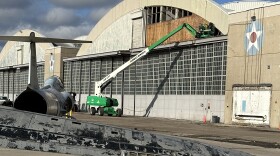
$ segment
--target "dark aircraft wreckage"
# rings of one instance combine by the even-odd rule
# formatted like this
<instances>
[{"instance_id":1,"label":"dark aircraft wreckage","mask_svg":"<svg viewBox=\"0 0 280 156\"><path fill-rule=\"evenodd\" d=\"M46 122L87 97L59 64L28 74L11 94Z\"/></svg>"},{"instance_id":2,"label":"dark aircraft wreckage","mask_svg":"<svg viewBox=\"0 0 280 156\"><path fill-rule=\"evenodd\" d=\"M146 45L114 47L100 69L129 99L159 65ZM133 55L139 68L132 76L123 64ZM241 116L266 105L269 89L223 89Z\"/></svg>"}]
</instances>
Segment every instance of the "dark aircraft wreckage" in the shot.
<instances>
[{"instance_id":1,"label":"dark aircraft wreckage","mask_svg":"<svg viewBox=\"0 0 280 156\"><path fill-rule=\"evenodd\" d=\"M26 90L21 93L16 99L14 103L14 107L17 109L22 110L51 115L62 116L64 115L72 109L74 101L73 97L69 93L64 90L63 84L60 78L56 76L52 76L46 80L43 87L39 89L28 86Z\"/></svg>"},{"instance_id":2,"label":"dark aircraft wreckage","mask_svg":"<svg viewBox=\"0 0 280 156\"><path fill-rule=\"evenodd\" d=\"M91 43L88 41L83 41L47 38L35 37L35 33L31 32L30 36L0 36L0 40L30 42L31 51L29 67L29 75L27 89L20 94L16 99L14 103L14 108L0 106L0 146L7 148L63 153L78 155L110 156L114 155L129 156L135 155L140 156L159 156L163 155L180 156L220 155L227 156L232 155L241 156L250 155L246 153L209 145L191 140L139 131L101 124L84 122L62 117L66 113L73 107L73 98L69 93L64 90L62 82L59 77L53 76L46 80L44 87L39 88L37 74L36 51L35 42L68 43Z\"/></svg>"}]
</instances>

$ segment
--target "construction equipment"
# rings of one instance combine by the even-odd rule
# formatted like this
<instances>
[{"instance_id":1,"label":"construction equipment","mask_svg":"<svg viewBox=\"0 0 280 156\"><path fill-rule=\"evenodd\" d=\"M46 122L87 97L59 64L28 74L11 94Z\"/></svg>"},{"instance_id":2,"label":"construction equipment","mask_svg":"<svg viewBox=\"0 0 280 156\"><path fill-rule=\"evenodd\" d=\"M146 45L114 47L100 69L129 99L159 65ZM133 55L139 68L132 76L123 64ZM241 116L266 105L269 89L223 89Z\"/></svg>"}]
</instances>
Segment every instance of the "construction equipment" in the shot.
<instances>
[{"instance_id":1,"label":"construction equipment","mask_svg":"<svg viewBox=\"0 0 280 156\"><path fill-rule=\"evenodd\" d=\"M150 46L145 49L118 68L101 80L97 82L95 82L95 95L93 96L89 96L88 95L86 104L89 105L89 113L93 115L97 113L101 116L105 115L103 114L107 114L110 116L115 115L120 117L122 114L122 109L114 109L116 108L113 108L118 106L118 100L110 97L105 97L102 95L102 91L108 86L117 75L117 74L121 72L131 65L145 56L152 50L161 44L176 33L184 28L186 28L194 37L199 38L205 38L210 37L214 35L215 28L213 24L210 23L210 24L206 26L202 25L199 28L199 32L194 29L191 25L184 23L172 31L168 34L157 41Z\"/></svg>"}]
</instances>

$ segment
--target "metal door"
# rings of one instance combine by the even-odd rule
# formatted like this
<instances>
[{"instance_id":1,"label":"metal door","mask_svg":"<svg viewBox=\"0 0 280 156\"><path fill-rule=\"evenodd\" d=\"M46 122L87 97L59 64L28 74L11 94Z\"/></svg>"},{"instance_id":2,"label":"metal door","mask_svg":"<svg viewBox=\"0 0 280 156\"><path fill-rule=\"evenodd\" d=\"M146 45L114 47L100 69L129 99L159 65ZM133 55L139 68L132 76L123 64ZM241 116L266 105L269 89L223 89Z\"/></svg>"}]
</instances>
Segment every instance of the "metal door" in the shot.
<instances>
[{"instance_id":1,"label":"metal door","mask_svg":"<svg viewBox=\"0 0 280 156\"><path fill-rule=\"evenodd\" d=\"M232 119L234 122L243 123L264 124L269 124L270 110L271 88L272 87L259 87L261 86L251 87L241 86L239 87L234 87L233 92L233 114Z\"/></svg>"}]
</instances>

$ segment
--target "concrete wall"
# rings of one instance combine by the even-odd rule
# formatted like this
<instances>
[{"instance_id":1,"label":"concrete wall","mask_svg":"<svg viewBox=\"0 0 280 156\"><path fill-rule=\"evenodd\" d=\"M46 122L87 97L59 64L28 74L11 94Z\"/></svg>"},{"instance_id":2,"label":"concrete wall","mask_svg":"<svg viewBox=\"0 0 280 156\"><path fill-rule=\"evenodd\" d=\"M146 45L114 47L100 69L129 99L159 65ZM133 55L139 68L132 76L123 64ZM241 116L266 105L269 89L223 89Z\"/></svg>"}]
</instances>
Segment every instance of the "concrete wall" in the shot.
<instances>
[{"instance_id":1,"label":"concrete wall","mask_svg":"<svg viewBox=\"0 0 280 156\"><path fill-rule=\"evenodd\" d=\"M62 78L63 76L63 59L68 58L75 57L78 51L78 49L76 48L55 47L54 48L50 48L46 50L45 57L45 67L44 78L45 80L51 76L55 75L58 76ZM51 68L51 55L54 55L52 56L54 60L53 63L53 68Z\"/></svg>"},{"instance_id":2,"label":"concrete wall","mask_svg":"<svg viewBox=\"0 0 280 156\"><path fill-rule=\"evenodd\" d=\"M212 116L216 116L220 117L220 121L224 123L224 101L225 95L136 95L135 100L135 116L158 117L163 118L184 119L194 121L203 121L204 116L206 117L207 121L211 121ZM124 115L134 115L134 95L124 95L124 103L123 111ZM87 95L82 93L80 101L81 104L86 103L86 99ZM121 95L114 95L111 97L117 98L119 102L118 108L121 108ZM75 99L78 101L80 100L77 98Z\"/></svg>"},{"instance_id":3,"label":"concrete wall","mask_svg":"<svg viewBox=\"0 0 280 156\"><path fill-rule=\"evenodd\" d=\"M135 112L135 116L159 117L163 118L184 119L194 121L203 121L203 117L206 115L207 121L211 121L212 114L221 118L221 122L223 122L224 114L224 95L213 95L215 96L207 95L203 96L203 95L148 95L136 95ZM125 95L124 108L124 114L130 115L134 115L134 104L133 95Z\"/></svg>"},{"instance_id":4,"label":"concrete wall","mask_svg":"<svg viewBox=\"0 0 280 156\"><path fill-rule=\"evenodd\" d=\"M272 94L270 106L270 126L276 128L280 127L280 91L279 93L280 86L279 81L280 77L280 53L279 55L280 44L279 43L280 37L277 33L279 29L280 25L279 21L280 19L280 4L277 5L267 6L242 12L233 13L229 16L230 20L229 30L228 37L228 51L227 72L225 108L225 123L232 123L232 118L231 120L233 109L232 102L232 98L233 94L232 89L233 84L254 84L267 83L272 84ZM255 15L258 22L263 25L262 30L263 39L257 43L260 45L258 50L255 55L248 55L248 53L245 45L246 41L246 32L248 27L251 23L251 17ZM264 42L262 46L258 43Z\"/></svg>"},{"instance_id":5,"label":"concrete wall","mask_svg":"<svg viewBox=\"0 0 280 156\"><path fill-rule=\"evenodd\" d=\"M148 0L125 0L120 3L114 8L109 11L95 26L90 33L87 38L87 40L95 41L108 29L114 29L115 23L122 18L137 10L143 10L147 6L170 6L190 11L207 20L212 22L223 34L227 34L228 30L228 14L221 6L217 4L213 1L205 0L186 0L182 1L174 0L152 0L154 1ZM92 45L90 44L83 44L77 55L79 56L84 55L90 54ZM115 36L111 35L106 37L118 39L120 35ZM130 20L125 22L131 22L131 18ZM124 31L129 31L130 28ZM123 31L117 33L123 33ZM111 47L113 43L110 43ZM116 50L121 50L119 49L113 49ZM120 49L123 50L128 50L126 49ZM122 28L125 29L126 27Z\"/></svg>"}]
</instances>

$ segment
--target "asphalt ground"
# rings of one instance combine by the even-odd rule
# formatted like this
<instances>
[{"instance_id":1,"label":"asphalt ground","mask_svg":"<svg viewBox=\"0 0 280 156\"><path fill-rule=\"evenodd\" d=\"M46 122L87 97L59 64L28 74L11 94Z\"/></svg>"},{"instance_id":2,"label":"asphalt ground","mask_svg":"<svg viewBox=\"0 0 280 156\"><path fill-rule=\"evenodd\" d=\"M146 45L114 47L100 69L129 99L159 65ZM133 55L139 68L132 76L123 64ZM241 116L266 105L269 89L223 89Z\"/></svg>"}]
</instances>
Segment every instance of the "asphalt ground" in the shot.
<instances>
[{"instance_id":1,"label":"asphalt ground","mask_svg":"<svg viewBox=\"0 0 280 156\"><path fill-rule=\"evenodd\" d=\"M94 116L88 114L88 113L76 112L72 115L78 120L100 123L105 124L121 127L156 133L197 140L209 144L233 149L246 152L254 155L258 155L263 156L263 155L272 156L280 156L280 129L275 129L269 128L268 126L240 125L231 125L195 122L185 120L165 119L161 118L141 117L125 116L121 117L101 116L96 115Z\"/></svg>"},{"instance_id":2,"label":"asphalt ground","mask_svg":"<svg viewBox=\"0 0 280 156\"><path fill-rule=\"evenodd\" d=\"M76 112L72 115L78 120L99 123L111 125L121 127L156 133L167 135L171 135L177 137L182 137L187 139L191 139L212 145L217 146L228 148L249 153L253 155L262 156L280 156L280 129L272 129L266 126L259 126L247 125L243 126L237 125L232 125L218 124L195 122L184 120L167 119L159 118L154 118L126 116L121 117L99 116L93 116L86 113L80 112ZM43 156L66 156L66 154L48 153L47 152L31 151L12 149L0 148L0 156L34 156L38 155Z\"/></svg>"}]
</instances>

